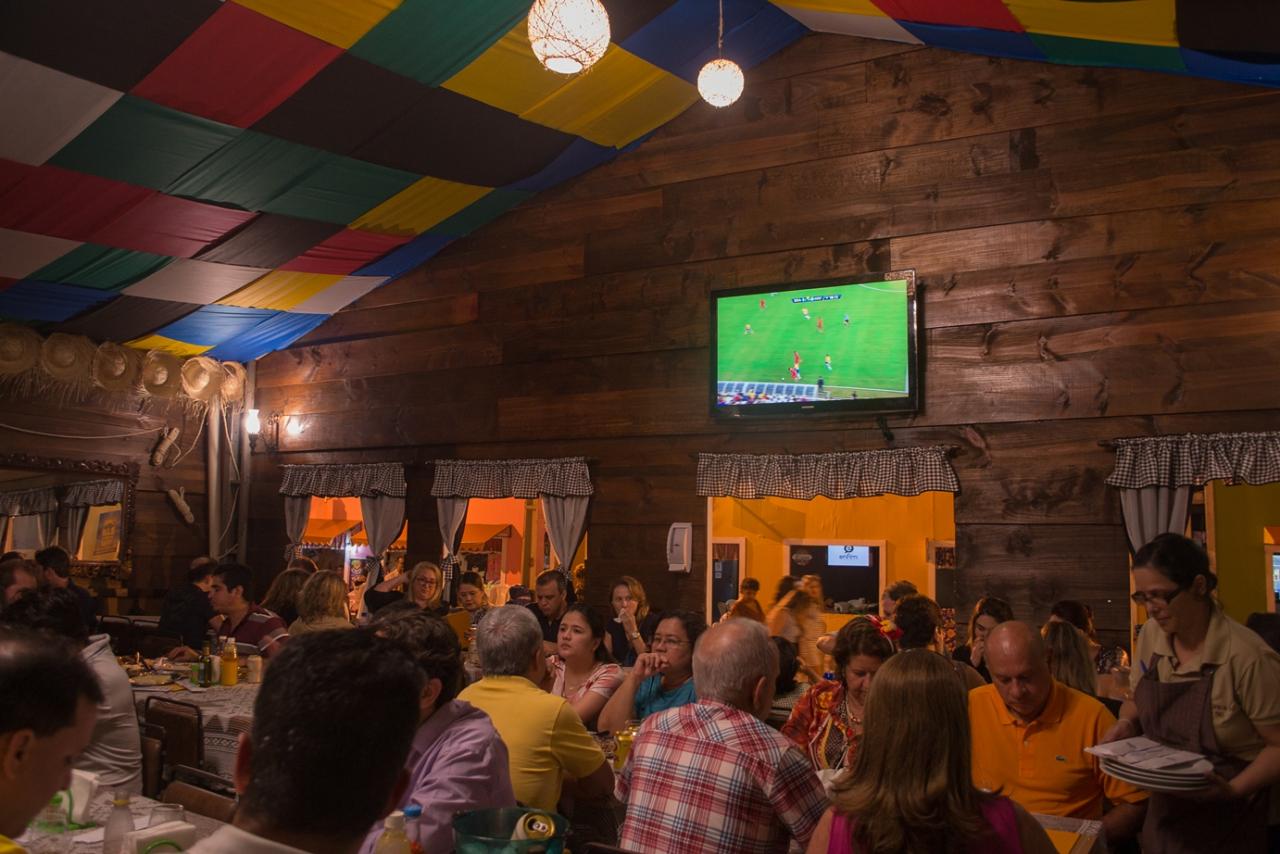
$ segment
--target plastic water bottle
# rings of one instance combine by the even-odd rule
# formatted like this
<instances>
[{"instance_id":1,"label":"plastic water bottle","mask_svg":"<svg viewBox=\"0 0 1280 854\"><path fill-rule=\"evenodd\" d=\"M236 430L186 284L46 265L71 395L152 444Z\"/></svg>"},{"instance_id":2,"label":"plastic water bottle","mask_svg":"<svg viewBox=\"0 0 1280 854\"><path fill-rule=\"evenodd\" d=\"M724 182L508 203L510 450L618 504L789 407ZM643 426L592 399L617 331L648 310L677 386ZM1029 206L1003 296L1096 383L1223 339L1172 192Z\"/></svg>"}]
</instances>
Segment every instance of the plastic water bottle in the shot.
<instances>
[{"instance_id":1,"label":"plastic water bottle","mask_svg":"<svg viewBox=\"0 0 1280 854\"><path fill-rule=\"evenodd\" d=\"M105 826L104 837L103 854L123 854L122 848L125 836L135 830L133 817L130 808L130 799L127 794L118 790L113 797L113 807Z\"/></svg>"},{"instance_id":2,"label":"plastic water bottle","mask_svg":"<svg viewBox=\"0 0 1280 854\"><path fill-rule=\"evenodd\" d=\"M423 846L421 820L423 808L416 804L411 804L404 807L405 825L405 833L409 841L412 854L426 854Z\"/></svg>"},{"instance_id":3,"label":"plastic water bottle","mask_svg":"<svg viewBox=\"0 0 1280 854\"><path fill-rule=\"evenodd\" d=\"M411 854L412 849L408 838L405 833L405 814L400 811L394 811L384 819L384 829L377 841L374 848L374 854Z\"/></svg>"}]
</instances>

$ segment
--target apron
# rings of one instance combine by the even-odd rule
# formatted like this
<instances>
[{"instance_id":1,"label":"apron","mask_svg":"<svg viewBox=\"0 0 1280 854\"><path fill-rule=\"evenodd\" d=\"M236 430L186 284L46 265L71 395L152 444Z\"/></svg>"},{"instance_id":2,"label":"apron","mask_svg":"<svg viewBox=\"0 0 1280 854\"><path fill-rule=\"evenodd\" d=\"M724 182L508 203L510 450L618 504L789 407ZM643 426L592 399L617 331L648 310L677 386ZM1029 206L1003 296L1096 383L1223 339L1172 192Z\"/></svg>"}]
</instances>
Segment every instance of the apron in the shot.
<instances>
[{"instance_id":1,"label":"apron","mask_svg":"<svg viewBox=\"0 0 1280 854\"><path fill-rule=\"evenodd\" d=\"M1201 802L1165 793L1151 793L1141 839L1144 854L1229 854L1266 851L1269 789L1264 789L1248 798L1227 801ZM1158 676L1159 654L1153 654L1147 671L1134 691L1143 735L1167 745L1205 755L1213 764L1216 772L1228 780L1248 766L1246 761L1222 755L1213 727L1211 691L1216 665L1203 665L1199 679L1163 683Z\"/></svg>"}]
</instances>

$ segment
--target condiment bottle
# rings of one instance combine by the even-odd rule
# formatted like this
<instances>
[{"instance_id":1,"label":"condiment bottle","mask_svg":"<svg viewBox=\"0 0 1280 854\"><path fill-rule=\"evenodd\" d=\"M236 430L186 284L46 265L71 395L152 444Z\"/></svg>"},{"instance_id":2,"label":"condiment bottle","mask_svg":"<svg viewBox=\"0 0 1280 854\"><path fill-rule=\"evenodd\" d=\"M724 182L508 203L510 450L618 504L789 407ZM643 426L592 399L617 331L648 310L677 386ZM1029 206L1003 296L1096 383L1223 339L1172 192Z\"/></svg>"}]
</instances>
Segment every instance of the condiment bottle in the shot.
<instances>
[{"instance_id":1,"label":"condiment bottle","mask_svg":"<svg viewBox=\"0 0 1280 854\"><path fill-rule=\"evenodd\" d=\"M221 673L220 684L224 686L235 686L238 681L238 659L235 638L228 637L222 649L221 656Z\"/></svg>"}]
</instances>

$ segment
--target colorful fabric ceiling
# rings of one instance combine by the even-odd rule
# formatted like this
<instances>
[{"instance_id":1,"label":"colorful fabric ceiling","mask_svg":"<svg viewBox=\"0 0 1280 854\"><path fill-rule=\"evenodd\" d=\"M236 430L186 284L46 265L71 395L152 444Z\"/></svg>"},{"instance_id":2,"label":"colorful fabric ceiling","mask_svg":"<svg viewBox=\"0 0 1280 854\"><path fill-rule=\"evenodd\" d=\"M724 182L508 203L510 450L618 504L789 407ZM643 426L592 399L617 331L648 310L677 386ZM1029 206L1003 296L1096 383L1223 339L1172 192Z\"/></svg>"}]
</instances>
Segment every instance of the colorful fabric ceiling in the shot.
<instances>
[{"instance_id":1,"label":"colorful fabric ceiling","mask_svg":"<svg viewBox=\"0 0 1280 854\"><path fill-rule=\"evenodd\" d=\"M422 264L450 243L539 192L615 157L696 102L696 71L716 52L714 0L607 0L614 43L596 67L573 79L546 72L532 59L524 27L529 0L5 0L0 8L0 282L0 319L185 355L247 361L288 345L358 297ZM1256 0L1246 0L1247 12L1188 0L784 0L725 0L725 53L748 69L812 29L1041 60L1138 66L1273 84L1280 83L1276 12Z\"/></svg>"}]
</instances>

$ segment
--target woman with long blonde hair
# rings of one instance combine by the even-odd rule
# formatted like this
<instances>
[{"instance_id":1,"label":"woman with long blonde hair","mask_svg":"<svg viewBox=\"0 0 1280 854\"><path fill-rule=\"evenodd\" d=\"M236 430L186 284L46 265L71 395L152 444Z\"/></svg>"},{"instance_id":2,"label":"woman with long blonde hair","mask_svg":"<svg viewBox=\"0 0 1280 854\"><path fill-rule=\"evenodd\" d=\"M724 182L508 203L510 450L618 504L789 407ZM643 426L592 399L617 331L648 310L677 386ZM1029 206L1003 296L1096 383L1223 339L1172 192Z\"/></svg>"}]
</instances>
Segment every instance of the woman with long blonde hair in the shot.
<instances>
[{"instance_id":1,"label":"woman with long blonde hair","mask_svg":"<svg viewBox=\"0 0 1280 854\"><path fill-rule=\"evenodd\" d=\"M298 617L289 627L289 635L294 636L316 631L354 628L349 618L346 584L340 575L332 571L318 571L305 582L298 596Z\"/></svg>"},{"instance_id":2,"label":"woman with long blonde hair","mask_svg":"<svg viewBox=\"0 0 1280 854\"><path fill-rule=\"evenodd\" d=\"M408 571L382 582L366 593L365 602L371 613L402 598L413 603L425 611L440 616L448 613L449 608L442 600L443 593L442 572L437 564L427 561L419 561ZM404 588L403 594L396 592L398 588Z\"/></svg>"},{"instance_id":3,"label":"woman with long blonde hair","mask_svg":"<svg viewBox=\"0 0 1280 854\"><path fill-rule=\"evenodd\" d=\"M863 740L850 773L834 780L833 806L823 817L807 849L808 854L962 854L1051 854L1055 849L1045 832L1027 812L1007 798L981 792L972 783L969 721L966 695L945 658L922 649L892 655L878 670L866 702Z\"/></svg>"},{"instance_id":4,"label":"woman with long blonde hair","mask_svg":"<svg viewBox=\"0 0 1280 854\"><path fill-rule=\"evenodd\" d=\"M659 616L651 611L644 588L636 578L624 575L617 578L611 588L611 604L615 617L606 623L605 647L622 667L633 666L638 656L649 652Z\"/></svg>"},{"instance_id":5,"label":"woman with long blonde hair","mask_svg":"<svg viewBox=\"0 0 1280 854\"><path fill-rule=\"evenodd\" d=\"M1090 696L1096 696L1098 687L1097 677L1088 640L1084 634L1072 624L1060 621L1049 621L1042 627L1041 633L1049 653L1050 668L1054 679L1067 686Z\"/></svg>"}]
</instances>

